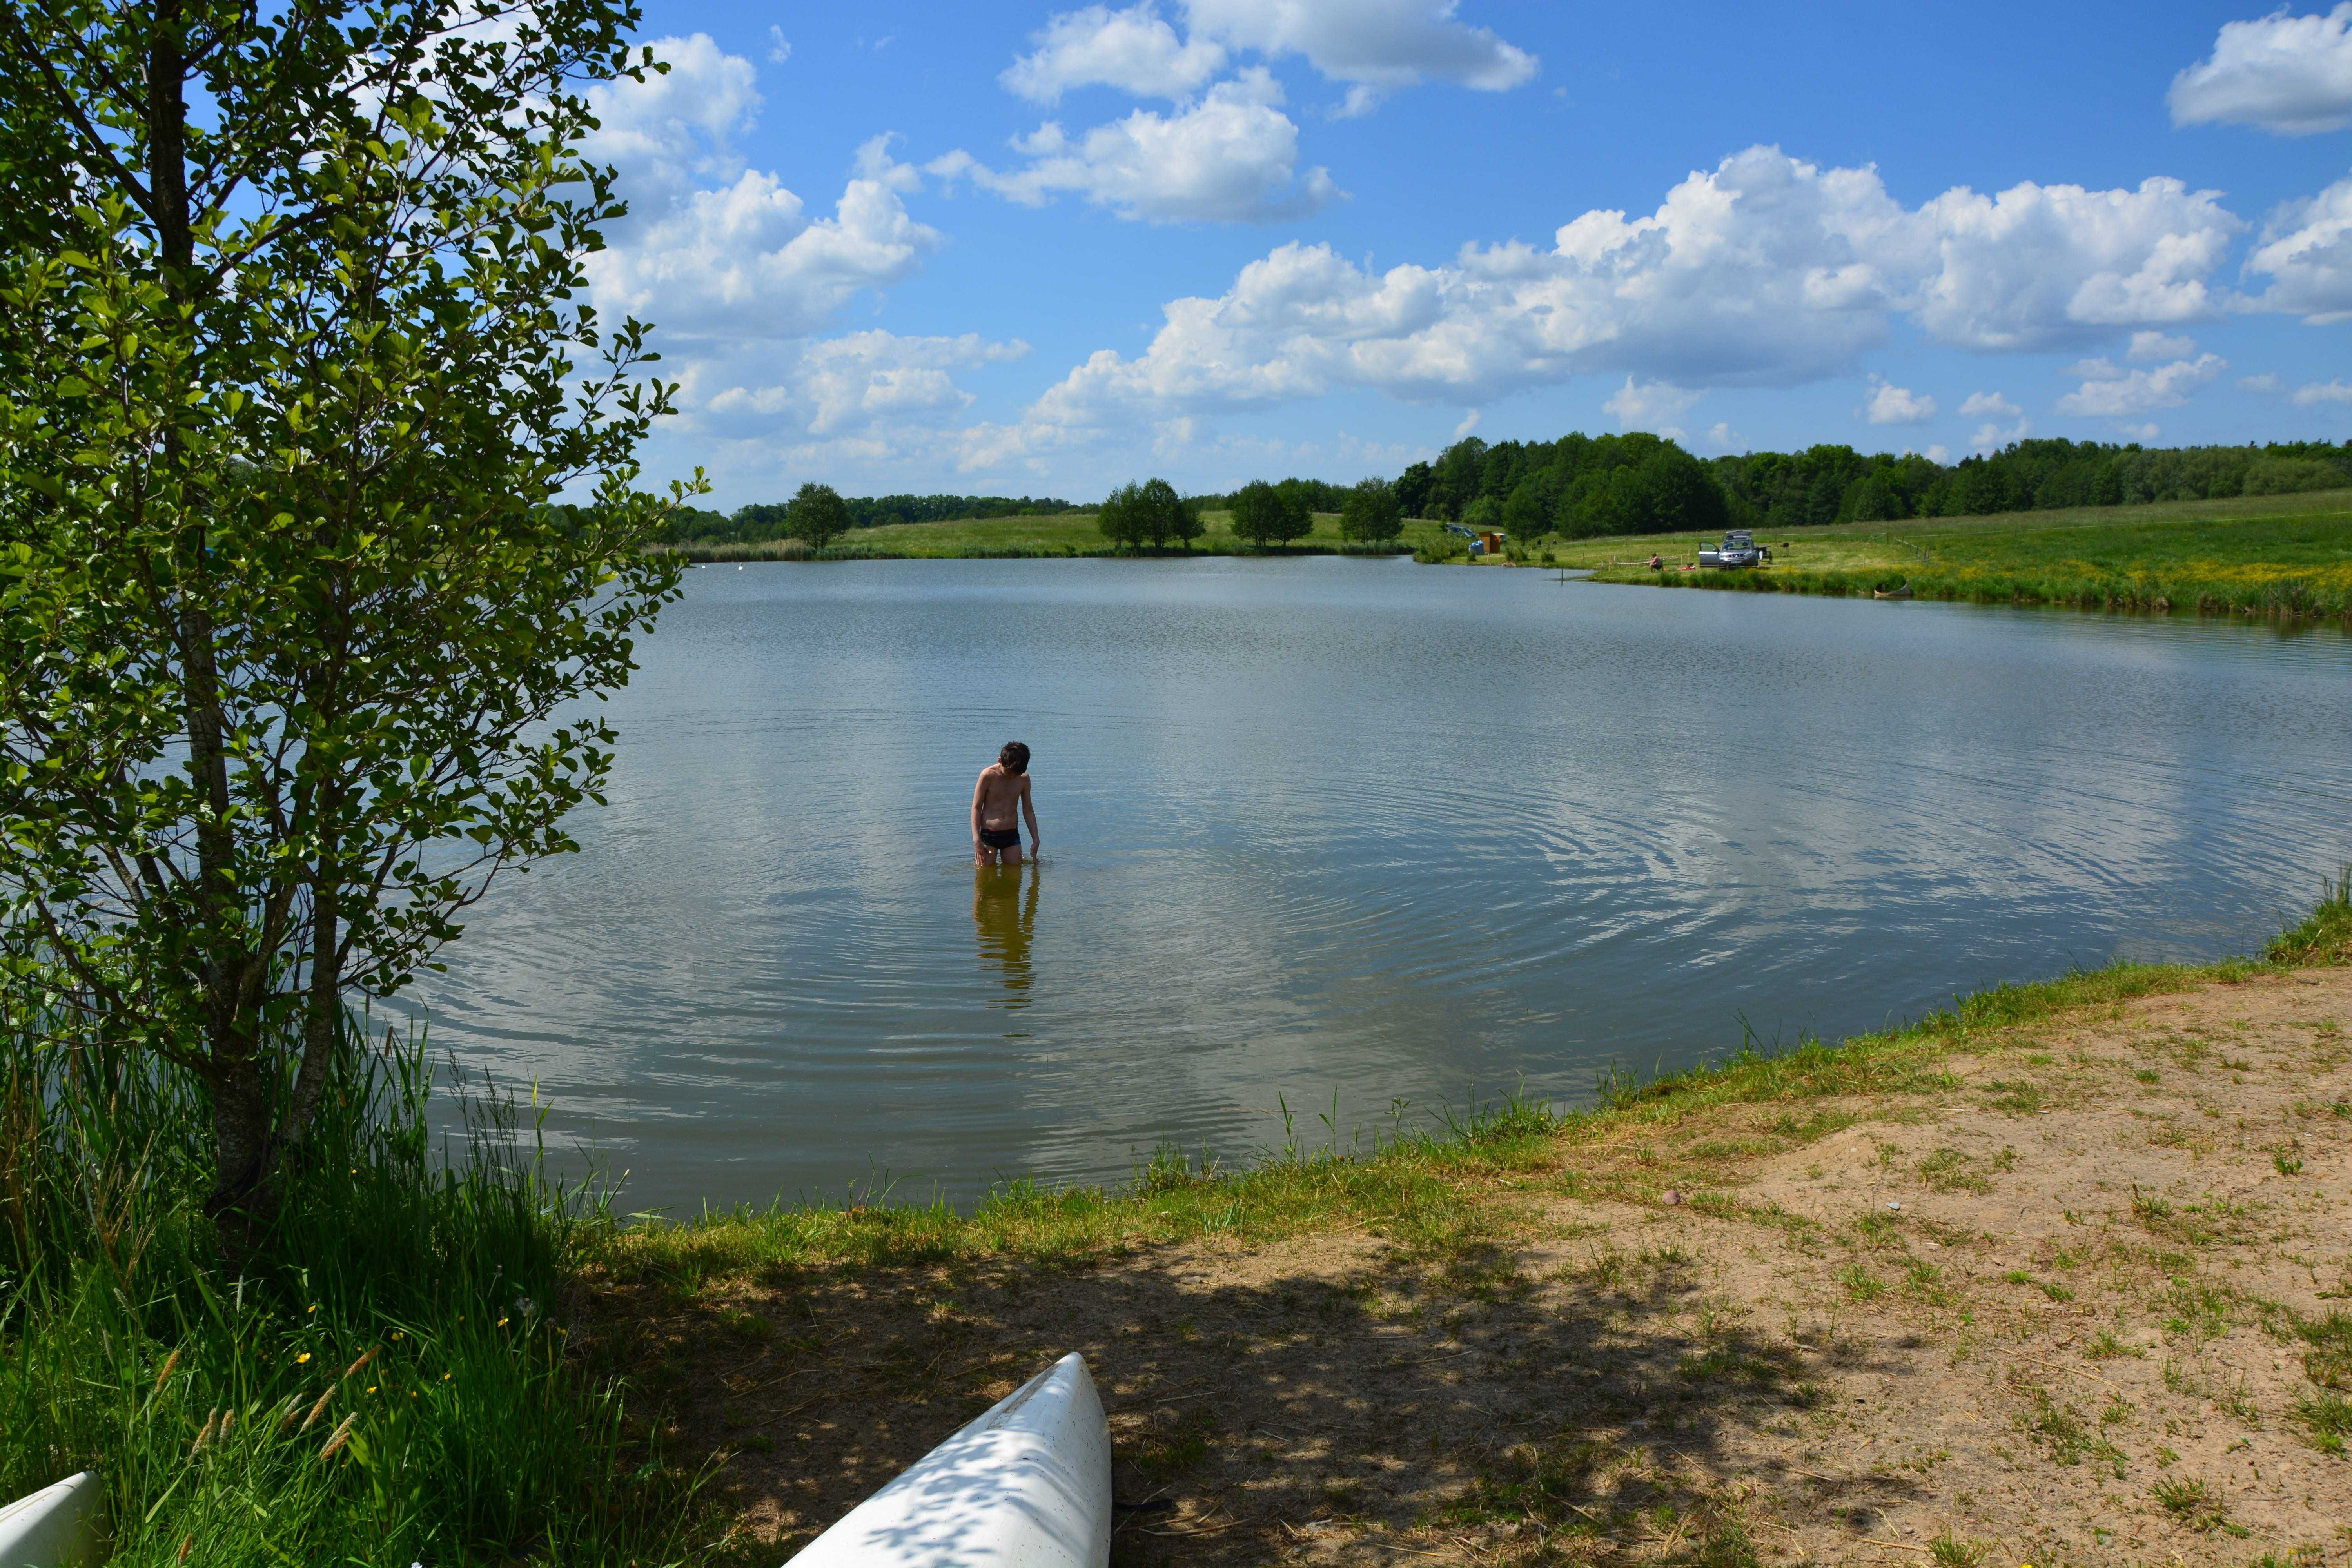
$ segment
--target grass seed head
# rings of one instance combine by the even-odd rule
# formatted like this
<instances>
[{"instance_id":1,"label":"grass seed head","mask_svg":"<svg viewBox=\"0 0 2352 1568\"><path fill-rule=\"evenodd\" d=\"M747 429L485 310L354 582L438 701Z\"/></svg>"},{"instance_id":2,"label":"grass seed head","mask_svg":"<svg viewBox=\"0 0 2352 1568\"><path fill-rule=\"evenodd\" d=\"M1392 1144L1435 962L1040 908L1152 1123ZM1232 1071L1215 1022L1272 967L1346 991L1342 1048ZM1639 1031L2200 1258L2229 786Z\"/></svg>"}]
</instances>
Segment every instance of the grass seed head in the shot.
<instances>
[{"instance_id":1,"label":"grass seed head","mask_svg":"<svg viewBox=\"0 0 2352 1568\"><path fill-rule=\"evenodd\" d=\"M351 1431L357 1419L357 1412L345 1416L332 1432L320 1450L320 1458L322 1461L331 1458L345 1446Z\"/></svg>"}]
</instances>

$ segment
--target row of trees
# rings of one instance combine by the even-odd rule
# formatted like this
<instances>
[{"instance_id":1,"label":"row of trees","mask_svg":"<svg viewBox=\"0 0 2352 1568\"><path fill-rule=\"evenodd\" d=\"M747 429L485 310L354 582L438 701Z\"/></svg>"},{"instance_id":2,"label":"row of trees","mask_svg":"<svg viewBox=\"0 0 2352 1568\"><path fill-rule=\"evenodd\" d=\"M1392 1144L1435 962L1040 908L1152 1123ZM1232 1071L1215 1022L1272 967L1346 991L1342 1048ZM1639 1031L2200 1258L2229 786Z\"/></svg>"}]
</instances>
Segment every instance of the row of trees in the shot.
<instances>
[{"instance_id":1,"label":"row of trees","mask_svg":"<svg viewBox=\"0 0 2352 1568\"><path fill-rule=\"evenodd\" d=\"M1700 460L1662 437L1633 433L1593 437L1573 433L1552 443L1458 441L1433 462L1414 464L1395 483L1407 514L1504 528L1527 540L1555 532L1572 537L1739 526L1785 528L1841 522L2294 492L2352 485L2352 444L2295 443L2160 449L2056 439L2022 441L1947 466L1917 454L1864 454L1842 444Z\"/></svg>"},{"instance_id":2,"label":"row of trees","mask_svg":"<svg viewBox=\"0 0 2352 1568\"><path fill-rule=\"evenodd\" d=\"M1132 549L1191 543L1206 531L1201 514L1213 509L1228 512L1233 533L1260 547L1281 546L1310 533L1316 510L1339 512L1341 536L1351 542L1372 542L1394 540L1402 532L1403 515L1394 486L1375 477L1345 488L1316 481L1253 482L1226 496L1181 498L1169 482L1156 478L1118 487L1107 497L1097 514L1099 531L1115 543ZM1313 507L1315 499L1328 500L1328 507Z\"/></svg>"},{"instance_id":3,"label":"row of trees","mask_svg":"<svg viewBox=\"0 0 2352 1568\"><path fill-rule=\"evenodd\" d=\"M1414 464L1397 479L1395 488L1406 514L1503 529L1524 540L1554 533L1573 537L1720 527L1731 515L1723 491L1704 465L1672 441L1645 432L1590 437L1576 432L1551 443L1486 442L1473 437L1452 446L1433 463Z\"/></svg>"},{"instance_id":4,"label":"row of trees","mask_svg":"<svg viewBox=\"0 0 2352 1568\"><path fill-rule=\"evenodd\" d=\"M1864 456L1845 446L1818 446L1795 454L1760 453L1717 459L1713 467L1741 521L1780 526L2113 505L2304 491L2352 485L2352 444L2297 443L2162 449L2058 439L2021 441L1947 468L1916 454Z\"/></svg>"},{"instance_id":5,"label":"row of trees","mask_svg":"<svg viewBox=\"0 0 2352 1568\"><path fill-rule=\"evenodd\" d=\"M1551 442L1462 440L1390 481L1370 479L1352 487L1294 477L1186 499L1161 479L1120 486L1098 510L1102 534L1125 548L1164 548L1202 537L1203 511L1231 512L1235 534L1263 547L1306 536L1315 513L1339 513L1342 537L1364 542L1395 539L1408 516L1505 530L1522 541L1743 527L1783 529L1831 523L2291 492L2352 485L2352 442L2155 449L2060 439L2028 440L1945 466L1916 453L1866 455L1841 443L1701 460L1664 437L1634 432L1591 437L1575 432ZM941 496L843 499L828 486L811 482L786 503L746 506L729 515L683 506L667 525L671 542L800 538L820 547L850 529L893 521L1078 510L1064 500Z\"/></svg>"},{"instance_id":6,"label":"row of trees","mask_svg":"<svg viewBox=\"0 0 2352 1568\"><path fill-rule=\"evenodd\" d=\"M664 542L705 543L755 542L783 538L801 538L821 545L845 531L910 523L1055 515L1085 509L1060 498L898 494L877 497L842 497L827 484L804 484L791 500L746 504L729 513L688 506L679 509L670 519Z\"/></svg>"}]
</instances>

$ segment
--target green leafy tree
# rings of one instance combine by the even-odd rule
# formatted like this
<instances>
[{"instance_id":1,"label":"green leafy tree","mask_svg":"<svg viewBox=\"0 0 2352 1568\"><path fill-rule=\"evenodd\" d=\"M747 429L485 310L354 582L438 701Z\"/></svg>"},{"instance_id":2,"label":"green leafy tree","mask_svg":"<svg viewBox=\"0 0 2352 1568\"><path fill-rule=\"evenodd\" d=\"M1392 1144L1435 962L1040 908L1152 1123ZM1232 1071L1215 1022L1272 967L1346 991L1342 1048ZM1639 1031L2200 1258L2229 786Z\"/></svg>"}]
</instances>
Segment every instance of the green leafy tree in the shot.
<instances>
[{"instance_id":1,"label":"green leafy tree","mask_svg":"<svg viewBox=\"0 0 2352 1568\"><path fill-rule=\"evenodd\" d=\"M1115 545L1132 550L1140 546L1150 536L1150 521L1141 485L1131 481L1109 491L1097 512L1097 525L1099 531Z\"/></svg>"},{"instance_id":2,"label":"green leafy tree","mask_svg":"<svg viewBox=\"0 0 2352 1568\"><path fill-rule=\"evenodd\" d=\"M1143 483L1138 498L1144 521L1144 531L1156 548L1164 548L1172 541L1187 543L1201 531L1198 521L1170 482L1155 478Z\"/></svg>"},{"instance_id":3,"label":"green leafy tree","mask_svg":"<svg viewBox=\"0 0 2352 1568\"><path fill-rule=\"evenodd\" d=\"M1395 540L1402 530L1402 514L1395 487L1378 478L1368 478L1349 489L1340 507L1339 531L1344 540L1366 542Z\"/></svg>"},{"instance_id":4,"label":"green leafy tree","mask_svg":"<svg viewBox=\"0 0 2352 1568\"><path fill-rule=\"evenodd\" d=\"M1245 485L1233 496L1232 524L1234 533L1262 547L1306 536L1311 529L1312 517L1305 499L1286 494L1275 485L1262 480Z\"/></svg>"},{"instance_id":5,"label":"green leafy tree","mask_svg":"<svg viewBox=\"0 0 2352 1568\"><path fill-rule=\"evenodd\" d=\"M851 523L849 510L842 497L828 485L813 481L803 483L789 504L785 522L785 537L803 540L814 548L822 548L847 531Z\"/></svg>"},{"instance_id":6,"label":"green leafy tree","mask_svg":"<svg viewBox=\"0 0 2352 1568\"><path fill-rule=\"evenodd\" d=\"M641 379L645 328L604 325L583 301L599 226L619 214L609 173L578 156L593 121L582 85L658 68L625 43L638 13L615 0L387 0L255 7L237 0L0 4L0 972L18 1009L68 1037L142 1051L207 1094L215 1170L210 1206L232 1247L273 1210L282 1165L307 1147L352 996L390 996L429 963L500 868L574 848L563 818L603 788L615 736L575 700L625 682L636 637L677 591L677 566L643 548L700 479L661 503L637 490L634 451L674 389Z\"/></svg>"},{"instance_id":7,"label":"green leafy tree","mask_svg":"<svg viewBox=\"0 0 2352 1568\"><path fill-rule=\"evenodd\" d=\"M1501 523L1517 543L1531 543L1552 530L1552 501L1540 479L1532 476L1519 481L1502 503L1499 512Z\"/></svg>"}]
</instances>

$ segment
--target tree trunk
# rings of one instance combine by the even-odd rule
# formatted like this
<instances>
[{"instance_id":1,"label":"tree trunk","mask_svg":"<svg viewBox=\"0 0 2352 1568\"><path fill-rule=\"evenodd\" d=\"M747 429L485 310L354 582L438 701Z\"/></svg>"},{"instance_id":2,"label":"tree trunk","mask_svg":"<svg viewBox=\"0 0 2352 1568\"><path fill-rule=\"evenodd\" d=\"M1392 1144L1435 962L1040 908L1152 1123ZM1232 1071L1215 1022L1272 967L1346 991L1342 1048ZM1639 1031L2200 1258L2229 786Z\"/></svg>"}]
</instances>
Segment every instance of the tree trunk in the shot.
<instances>
[{"instance_id":1,"label":"tree trunk","mask_svg":"<svg viewBox=\"0 0 2352 1568\"><path fill-rule=\"evenodd\" d=\"M313 910L310 984L305 1008L303 1051L281 1137L289 1158L296 1158L307 1147L314 1118L340 1044L342 1025L340 952L339 889L335 868L324 866L312 889ZM331 814L337 804L331 800L321 814Z\"/></svg>"},{"instance_id":2,"label":"tree trunk","mask_svg":"<svg viewBox=\"0 0 2352 1568\"><path fill-rule=\"evenodd\" d=\"M234 1260L249 1252L275 1206L268 1181L273 1162L268 1096L259 1058L247 1053L225 1060L216 1055L206 1082L210 1092L215 1160L215 1184L205 1205L225 1252Z\"/></svg>"}]
</instances>

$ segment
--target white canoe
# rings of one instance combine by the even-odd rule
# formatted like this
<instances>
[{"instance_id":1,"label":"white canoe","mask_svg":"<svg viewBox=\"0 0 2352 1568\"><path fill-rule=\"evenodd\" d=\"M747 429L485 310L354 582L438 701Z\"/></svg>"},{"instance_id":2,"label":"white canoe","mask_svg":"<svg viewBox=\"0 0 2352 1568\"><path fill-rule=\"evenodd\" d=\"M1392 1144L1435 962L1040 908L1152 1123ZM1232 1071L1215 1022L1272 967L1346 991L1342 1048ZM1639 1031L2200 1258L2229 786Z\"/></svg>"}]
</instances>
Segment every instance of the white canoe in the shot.
<instances>
[{"instance_id":1,"label":"white canoe","mask_svg":"<svg viewBox=\"0 0 2352 1568\"><path fill-rule=\"evenodd\" d=\"M103 1525L105 1491L101 1479L95 1471L84 1471L0 1509L0 1568L83 1568L101 1563L106 1553Z\"/></svg>"},{"instance_id":2,"label":"white canoe","mask_svg":"<svg viewBox=\"0 0 2352 1568\"><path fill-rule=\"evenodd\" d=\"M793 1556L790 1568L1108 1568L1113 1510L1110 1446L1105 1412L1082 1355L1072 1352L961 1429Z\"/></svg>"}]
</instances>

